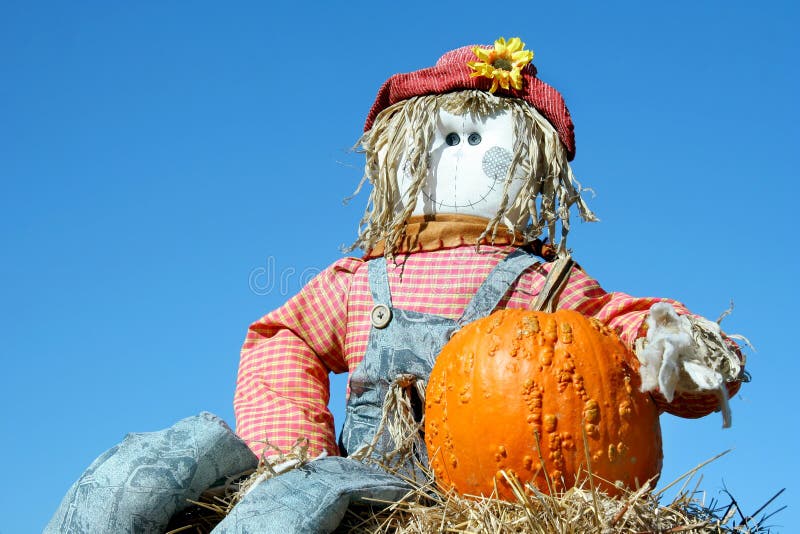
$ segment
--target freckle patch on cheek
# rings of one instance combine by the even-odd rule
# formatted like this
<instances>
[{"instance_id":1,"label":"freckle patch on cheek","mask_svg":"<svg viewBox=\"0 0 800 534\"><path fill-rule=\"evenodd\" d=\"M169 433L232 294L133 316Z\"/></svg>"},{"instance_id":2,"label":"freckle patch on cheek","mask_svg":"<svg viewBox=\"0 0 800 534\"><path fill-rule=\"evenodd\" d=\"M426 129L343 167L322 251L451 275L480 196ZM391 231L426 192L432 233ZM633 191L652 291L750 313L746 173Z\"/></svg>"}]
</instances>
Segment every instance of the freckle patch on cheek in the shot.
<instances>
[{"instance_id":1,"label":"freckle patch on cheek","mask_svg":"<svg viewBox=\"0 0 800 534\"><path fill-rule=\"evenodd\" d=\"M482 170L487 177L496 181L501 181L505 178L511 164L512 156L510 152L506 149L498 146L494 146L486 151L482 160Z\"/></svg>"}]
</instances>

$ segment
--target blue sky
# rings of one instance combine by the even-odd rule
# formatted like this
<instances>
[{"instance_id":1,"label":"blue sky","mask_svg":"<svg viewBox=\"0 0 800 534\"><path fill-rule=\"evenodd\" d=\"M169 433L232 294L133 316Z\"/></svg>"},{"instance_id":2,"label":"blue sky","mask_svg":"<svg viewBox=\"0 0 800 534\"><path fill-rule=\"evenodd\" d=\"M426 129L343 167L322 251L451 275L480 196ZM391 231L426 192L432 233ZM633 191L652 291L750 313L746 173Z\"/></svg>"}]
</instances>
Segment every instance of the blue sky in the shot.
<instances>
[{"instance_id":1,"label":"blue sky","mask_svg":"<svg viewBox=\"0 0 800 534\"><path fill-rule=\"evenodd\" d=\"M249 323L283 303L308 277L340 256L339 246L352 242L365 194L343 207L361 175L362 160L350 151L379 86L389 75L431 65L445 50L519 35L535 53L540 77L563 92L577 128L576 175L597 193L590 203L603 222L575 225L569 237L576 259L608 289L680 299L696 312L715 319L733 298L737 308L722 326L748 336L758 350L747 355L753 379L733 401L734 428L722 431L718 414L695 422L662 416L665 450L664 483L729 447L734 451L703 470L702 489L718 500L725 486L750 513L782 487L788 487L778 504L790 507L772 520L786 531L798 522L795 391L800 367L796 353L798 278L796 152L798 144L797 7L791 2L602 2L512 2L294 3L277 7L255 2L0 2L0 347L4 370L0 375L0 447L6 491L0 533L40 532L69 485L94 458L129 432L155 430L205 409L233 423L232 398L240 346ZM332 404L338 425L342 424L344 379L335 378Z\"/></svg>"}]
</instances>

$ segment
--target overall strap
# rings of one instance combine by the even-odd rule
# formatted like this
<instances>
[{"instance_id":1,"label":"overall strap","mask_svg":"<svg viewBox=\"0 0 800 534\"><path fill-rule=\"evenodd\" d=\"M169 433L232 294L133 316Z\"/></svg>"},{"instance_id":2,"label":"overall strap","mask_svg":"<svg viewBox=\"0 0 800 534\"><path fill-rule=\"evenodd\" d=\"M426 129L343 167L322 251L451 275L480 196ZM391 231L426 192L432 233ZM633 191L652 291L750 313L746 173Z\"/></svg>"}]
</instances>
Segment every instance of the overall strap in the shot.
<instances>
[{"instance_id":1,"label":"overall strap","mask_svg":"<svg viewBox=\"0 0 800 534\"><path fill-rule=\"evenodd\" d=\"M368 261L368 279L370 291L375 304L383 304L389 307L392 306L386 263L387 260L381 256Z\"/></svg>"},{"instance_id":2,"label":"overall strap","mask_svg":"<svg viewBox=\"0 0 800 534\"><path fill-rule=\"evenodd\" d=\"M499 262L489 274L465 309L457 324L461 326L490 314L497 306L514 283L526 269L540 261L538 257L521 249L517 249Z\"/></svg>"}]
</instances>

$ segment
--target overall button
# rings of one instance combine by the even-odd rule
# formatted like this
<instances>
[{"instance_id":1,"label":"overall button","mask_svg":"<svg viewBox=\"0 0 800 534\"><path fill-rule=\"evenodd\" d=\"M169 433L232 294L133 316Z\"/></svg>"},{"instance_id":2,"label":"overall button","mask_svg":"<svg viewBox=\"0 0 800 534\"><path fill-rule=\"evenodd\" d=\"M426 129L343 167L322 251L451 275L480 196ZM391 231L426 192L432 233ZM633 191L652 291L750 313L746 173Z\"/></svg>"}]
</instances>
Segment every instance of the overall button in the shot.
<instances>
[{"instance_id":1,"label":"overall button","mask_svg":"<svg viewBox=\"0 0 800 534\"><path fill-rule=\"evenodd\" d=\"M382 304L378 304L373 307L370 316L372 325L376 328L381 329L386 327L390 321L392 316L391 311L386 305Z\"/></svg>"}]
</instances>

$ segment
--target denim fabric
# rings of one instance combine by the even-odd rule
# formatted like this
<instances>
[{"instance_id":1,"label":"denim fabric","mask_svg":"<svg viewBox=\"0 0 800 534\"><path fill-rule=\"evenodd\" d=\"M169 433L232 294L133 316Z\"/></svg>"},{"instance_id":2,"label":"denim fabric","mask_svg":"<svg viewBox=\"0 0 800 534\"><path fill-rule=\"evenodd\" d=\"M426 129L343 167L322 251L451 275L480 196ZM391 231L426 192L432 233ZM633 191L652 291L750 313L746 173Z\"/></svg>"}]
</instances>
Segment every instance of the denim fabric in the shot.
<instances>
[{"instance_id":1,"label":"denim fabric","mask_svg":"<svg viewBox=\"0 0 800 534\"><path fill-rule=\"evenodd\" d=\"M244 534L248 533L279 534L300 533L304 534L329 533L338 527L349 505L364 498L392 501L400 500L411 488L399 479L379 469L349 458L325 457L261 483L243 498L223 521L213 530L213 534Z\"/></svg>"},{"instance_id":2,"label":"denim fabric","mask_svg":"<svg viewBox=\"0 0 800 534\"><path fill-rule=\"evenodd\" d=\"M189 504L186 499L196 499L217 481L257 466L257 459L243 441L235 435L223 421L210 413L204 413L184 419L167 429L158 432L129 434L123 441L97 458L69 490L44 532L49 533L163 533L172 515Z\"/></svg>"}]
</instances>

